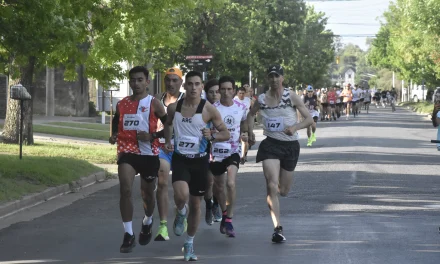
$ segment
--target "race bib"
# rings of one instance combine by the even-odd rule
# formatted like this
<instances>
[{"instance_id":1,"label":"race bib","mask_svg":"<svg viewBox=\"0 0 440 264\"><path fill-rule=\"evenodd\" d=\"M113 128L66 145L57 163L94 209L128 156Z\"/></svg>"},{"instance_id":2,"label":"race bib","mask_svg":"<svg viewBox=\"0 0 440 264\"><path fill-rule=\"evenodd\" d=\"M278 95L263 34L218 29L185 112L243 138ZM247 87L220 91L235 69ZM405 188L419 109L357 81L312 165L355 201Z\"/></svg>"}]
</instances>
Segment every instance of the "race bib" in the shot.
<instances>
[{"instance_id":1,"label":"race bib","mask_svg":"<svg viewBox=\"0 0 440 264\"><path fill-rule=\"evenodd\" d=\"M137 114L124 114L123 121L123 129L128 131L133 130L139 130L140 124L142 120L142 119L141 115Z\"/></svg>"},{"instance_id":2,"label":"race bib","mask_svg":"<svg viewBox=\"0 0 440 264\"><path fill-rule=\"evenodd\" d=\"M217 142L212 145L212 154L214 158L224 159L225 158L230 156L231 154L231 144L224 142Z\"/></svg>"},{"instance_id":3,"label":"race bib","mask_svg":"<svg viewBox=\"0 0 440 264\"><path fill-rule=\"evenodd\" d=\"M184 136L180 136L178 142L178 149L181 154L199 154L200 142L199 138L198 137Z\"/></svg>"},{"instance_id":4,"label":"race bib","mask_svg":"<svg viewBox=\"0 0 440 264\"><path fill-rule=\"evenodd\" d=\"M335 104L335 101L331 100L330 99L329 104Z\"/></svg>"},{"instance_id":5,"label":"race bib","mask_svg":"<svg viewBox=\"0 0 440 264\"><path fill-rule=\"evenodd\" d=\"M309 105L309 110L311 111L315 110L315 106L313 105Z\"/></svg>"},{"instance_id":6,"label":"race bib","mask_svg":"<svg viewBox=\"0 0 440 264\"><path fill-rule=\"evenodd\" d=\"M265 120L266 128L268 131L275 132L280 132L284 131L284 118L282 117L279 117L275 118L268 118Z\"/></svg>"},{"instance_id":7,"label":"race bib","mask_svg":"<svg viewBox=\"0 0 440 264\"><path fill-rule=\"evenodd\" d=\"M338 99L337 98L336 103L341 103L341 101L342 100Z\"/></svg>"}]
</instances>

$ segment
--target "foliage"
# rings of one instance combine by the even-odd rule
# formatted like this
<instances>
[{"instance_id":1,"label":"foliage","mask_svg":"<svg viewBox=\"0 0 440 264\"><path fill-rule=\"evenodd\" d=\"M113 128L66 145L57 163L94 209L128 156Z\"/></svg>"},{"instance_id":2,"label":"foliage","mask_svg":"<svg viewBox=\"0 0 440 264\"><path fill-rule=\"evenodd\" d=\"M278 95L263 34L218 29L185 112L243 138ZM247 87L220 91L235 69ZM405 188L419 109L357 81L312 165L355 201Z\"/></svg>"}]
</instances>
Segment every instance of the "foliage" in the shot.
<instances>
[{"instance_id":1,"label":"foliage","mask_svg":"<svg viewBox=\"0 0 440 264\"><path fill-rule=\"evenodd\" d=\"M373 47L368 59L371 64L377 67L384 67L398 72L401 78L408 80L413 80L417 83L421 83L424 79L427 84L433 86L438 85L438 80L440 76L440 31L438 27L440 24L440 19L438 15L440 11L440 2L427 0L396 0L390 4L389 9L384 14L385 20L376 39L372 43Z\"/></svg>"}]
</instances>

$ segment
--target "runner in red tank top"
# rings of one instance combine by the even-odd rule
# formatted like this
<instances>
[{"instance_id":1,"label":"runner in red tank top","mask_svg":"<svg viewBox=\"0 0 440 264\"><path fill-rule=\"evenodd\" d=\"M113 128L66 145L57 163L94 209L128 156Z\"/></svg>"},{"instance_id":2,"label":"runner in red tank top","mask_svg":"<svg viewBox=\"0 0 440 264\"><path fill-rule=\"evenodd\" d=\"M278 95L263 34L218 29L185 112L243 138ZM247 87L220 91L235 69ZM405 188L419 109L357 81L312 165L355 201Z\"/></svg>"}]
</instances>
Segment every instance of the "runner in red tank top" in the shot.
<instances>
[{"instance_id":1,"label":"runner in red tank top","mask_svg":"<svg viewBox=\"0 0 440 264\"><path fill-rule=\"evenodd\" d=\"M336 105L336 101L337 99L336 92L334 89L334 87L330 87L329 90L328 94L327 92L328 101L330 109L329 113L330 113L329 119L330 118L331 121L332 116L335 121L336 119L335 113Z\"/></svg>"},{"instance_id":2,"label":"runner in red tank top","mask_svg":"<svg viewBox=\"0 0 440 264\"><path fill-rule=\"evenodd\" d=\"M147 87L149 83L148 77L149 73L145 67L137 66L130 70L129 75L130 76L129 83L133 92L132 96L126 97L119 102L116 107L116 113L113 119L112 128L112 135L108 141L113 145L117 142L118 162L118 172L120 187L120 210L123 222L125 232L123 242L120 248L120 253L129 253L136 244L132 226L133 209L132 196L132 187L136 174L139 173L141 177L141 190L143 201L145 215L142 223L142 229L139 236L139 244L146 245L151 241L153 220L152 217L155 205L155 197L154 193L156 177L158 176L159 164L159 147L158 139L161 135L155 132L157 129L157 124L159 117L164 123L166 120L166 113L159 100L155 98L147 93Z\"/></svg>"}]
</instances>

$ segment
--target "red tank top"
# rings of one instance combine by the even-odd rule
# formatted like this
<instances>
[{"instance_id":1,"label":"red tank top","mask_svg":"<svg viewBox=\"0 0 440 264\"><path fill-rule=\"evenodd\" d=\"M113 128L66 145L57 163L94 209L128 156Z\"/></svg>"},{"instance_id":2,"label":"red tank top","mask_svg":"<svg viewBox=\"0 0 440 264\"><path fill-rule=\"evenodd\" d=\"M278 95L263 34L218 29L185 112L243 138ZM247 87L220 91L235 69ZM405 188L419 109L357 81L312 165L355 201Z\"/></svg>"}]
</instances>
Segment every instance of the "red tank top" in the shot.
<instances>
[{"instance_id":1,"label":"red tank top","mask_svg":"<svg viewBox=\"0 0 440 264\"><path fill-rule=\"evenodd\" d=\"M151 103L154 97L150 95L138 101L134 101L129 97L123 98L117 105L119 112L119 121L117 141L117 148L118 154L123 153L130 153L142 155L159 155L159 143L157 139L153 140L153 142L145 142L137 140L137 131L144 131L150 134L156 132L157 128L158 119L154 113L153 105Z\"/></svg>"}]
</instances>

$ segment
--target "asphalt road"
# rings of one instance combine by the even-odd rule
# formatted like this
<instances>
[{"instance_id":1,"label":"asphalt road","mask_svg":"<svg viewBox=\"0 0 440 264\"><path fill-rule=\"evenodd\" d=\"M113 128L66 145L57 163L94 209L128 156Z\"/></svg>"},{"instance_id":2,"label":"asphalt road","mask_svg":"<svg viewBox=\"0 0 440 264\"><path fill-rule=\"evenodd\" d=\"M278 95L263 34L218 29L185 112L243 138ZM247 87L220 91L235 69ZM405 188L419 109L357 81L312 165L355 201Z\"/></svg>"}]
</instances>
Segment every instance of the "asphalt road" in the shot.
<instances>
[{"instance_id":1,"label":"asphalt road","mask_svg":"<svg viewBox=\"0 0 440 264\"><path fill-rule=\"evenodd\" d=\"M209 227L203 220L195 239L195 249L201 263L369 263L413 263L440 264L440 236L438 229L440 222L440 153L430 141L437 134L428 120L401 108L393 114L390 109L371 109L371 114L361 114L358 118L333 122L318 122L317 141L311 148L307 148L305 131L301 131L301 156L295 175L294 185L288 197L281 199L282 222L288 242L281 244L272 244L270 240L273 228L265 200L265 183L260 164L255 164L256 149L249 151L249 162L240 169L237 185L237 206L234 221L237 238L228 238L219 233L218 224ZM118 207L118 185L109 188L92 193L88 196L49 213L39 216L39 206L0 220L15 223L0 231L0 263L43 263L47 262L84 263L181 263L183 258L181 251L184 238L174 236L171 225L175 215L170 205L169 229L171 240L166 242L152 242L144 247L137 245L131 254L122 254L118 251L124 235ZM134 230L137 236L140 230L142 213L138 178L135 187L135 205ZM20 222L27 214L36 215L34 220ZM172 188L168 191L172 202ZM261 130L257 138L262 139ZM154 232L158 229L156 220Z\"/></svg>"}]
</instances>

